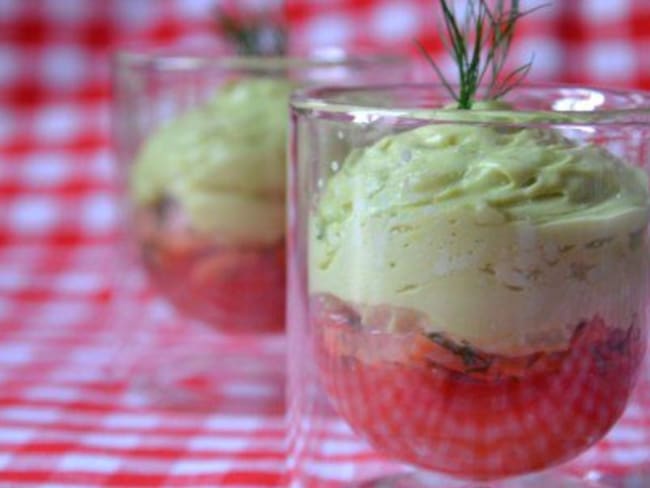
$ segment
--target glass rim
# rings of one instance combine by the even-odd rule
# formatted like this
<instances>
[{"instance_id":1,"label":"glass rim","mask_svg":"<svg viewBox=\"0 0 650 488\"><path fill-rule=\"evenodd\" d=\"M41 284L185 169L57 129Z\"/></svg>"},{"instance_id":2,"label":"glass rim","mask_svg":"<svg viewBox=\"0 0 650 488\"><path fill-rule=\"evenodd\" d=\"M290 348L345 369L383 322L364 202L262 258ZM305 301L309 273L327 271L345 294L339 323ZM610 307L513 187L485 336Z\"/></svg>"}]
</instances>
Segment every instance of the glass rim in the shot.
<instances>
[{"instance_id":1,"label":"glass rim","mask_svg":"<svg viewBox=\"0 0 650 488\"><path fill-rule=\"evenodd\" d=\"M408 56L395 53L362 53L348 52L339 48L325 48L303 55L271 56L256 56L232 54L217 50L199 51L188 50L133 48L118 48L112 54L113 64L118 68L144 68L162 71L173 71L180 72L206 68L212 68L228 70L271 70L343 67L364 67L401 65L409 62Z\"/></svg>"},{"instance_id":2,"label":"glass rim","mask_svg":"<svg viewBox=\"0 0 650 488\"><path fill-rule=\"evenodd\" d=\"M567 97L569 93L593 96L602 102L615 97L627 101L618 108L603 108L596 105L589 107L553 110L541 109L531 109L479 108L471 110L455 110L450 118L451 111L443 106L430 108L402 105L389 107L357 100L343 101L336 99L344 95L381 94L396 93L401 90L425 93L445 94L447 102L453 102L442 83L406 83L402 84L383 84L359 86L318 86L301 88L294 91L290 100L291 110L316 113L321 117L349 114L358 120L370 123L383 118L392 118L414 122L476 124L492 124L519 126L537 126L552 125L573 126L596 125L650 125L650 93L642 90L619 88L606 88L589 85L558 83L537 83L525 84L514 88L509 95L525 92L550 95L564 93ZM463 114L473 114L464 118ZM509 101L507 95L503 101Z\"/></svg>"}]
</instances>

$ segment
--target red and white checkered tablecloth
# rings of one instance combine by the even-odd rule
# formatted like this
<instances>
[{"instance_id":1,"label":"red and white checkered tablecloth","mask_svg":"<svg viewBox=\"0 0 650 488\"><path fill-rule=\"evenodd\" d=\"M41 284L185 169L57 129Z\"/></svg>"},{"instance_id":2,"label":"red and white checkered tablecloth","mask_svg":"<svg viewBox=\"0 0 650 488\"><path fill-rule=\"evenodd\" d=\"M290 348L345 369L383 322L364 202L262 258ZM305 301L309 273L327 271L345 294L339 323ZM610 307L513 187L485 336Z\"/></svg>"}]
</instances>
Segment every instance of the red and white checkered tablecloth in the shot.
<instances>
[{"instance_id":1,"label":"red and white checkered tablecloth","mask_svg":"<svg viewBox=\"0 0 650 488\"><path fill-rule=\"evenodd\" d=\"M181 330L147 288L121 293L125 277L115 260L118 215L109 142L109 51L118 44L204 43L213 37L210 0L0 0L0 486L283 486L284 435L282 421L282 364L275 362L264 384L244 384L222 377L222 397L215 411L164 408L148 400L126 377L114 374L125 350L119 347L129 331L121 327L119 304L134 303L143 320L162 313L161 341L178 340ZM537 58L532 79L650 88L650 57L642 55L650 48L650 2L645 0L555 0L551 6L524 21L514 51L517 58L527 59L534 47ZM296 51L327 44L397 50L411 49L414 33L435 51L441 47L435 37L432 0L288 0L286 8ZM650 471L650 387L645 387L613 433L575 466L619 475L644 464ZM328 466L346 467L375 461L346 433L337 437L344 448ZM213 339L225 350L242 347L239 339ZM253 407L236 412L237 401Z\"/></svg>"}]
</instances>

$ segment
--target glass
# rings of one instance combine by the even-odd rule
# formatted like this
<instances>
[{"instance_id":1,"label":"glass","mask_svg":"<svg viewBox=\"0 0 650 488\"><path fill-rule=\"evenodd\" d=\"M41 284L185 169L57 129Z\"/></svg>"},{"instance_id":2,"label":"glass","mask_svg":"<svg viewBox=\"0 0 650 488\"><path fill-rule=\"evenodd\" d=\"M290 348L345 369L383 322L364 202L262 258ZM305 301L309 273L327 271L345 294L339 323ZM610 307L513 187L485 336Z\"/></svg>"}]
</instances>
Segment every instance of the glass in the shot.
<instances>
[{"instance_id":1,"label":"glass","mask_svg":"<svg viewBox=\"0 0 650 488\"><path fill-rule=\"evenodd\" d=\"M219 53L193 55L171 52L125 52L117 54L114 65L114 115L115 145L122 183L127 245L131 263L141 266L159 293L188 321L194 321L229 335L279 334L285 330L285 214L286 146L289 94L293 88L321 82L344 84L405 80L409 67L403 58L392 56L347 56L337 50L325 50L310 57L229 57ZM178 346L181 355L154 353L175 365L165 369L163 384L187 382L188 367L195 384L197 371L223 369L227 362L219 350L219 367L215 365L216 350L209 346L206 361L197 361L198 351L210 337L199 339L199 346ZM251 362L237 353L230 363L236 370ZM238 349L251 349L239 343Z\"/></svg>"},{"instance_id":2,"label":"glass","mask_svg":"<svg viewBox=\"0 0 650 488\"><path fill-rule=\"evenodd\" d=\"M580 474L586 479L601 482L603 486L614 488L644 488L650 485L650 408L650 354L646 353L644 365L636 388L622 417L616 425L601 442L570 465L571 472Z\"/></svg>"},{"instance_id":3,"label":"glass","mask_svg":"<svg viewBox=\"0 0 650 488\"><path fill-rule=\"evenodd\" d=\"M288 314L290 472L293 486L431 487L435 486L542 487L597 486L589 480L555 474L530 475L565 463L592 446L608 432L622 414L637 378L646 348L646 300L648 288L648 253L650 104L646 94L561 86L516 88L500 102L479 102L473 111L448 110L451 101L443 87L427 85L303 89L292 98L292 128L290 137Z\"/></svg>"}]
</instances>

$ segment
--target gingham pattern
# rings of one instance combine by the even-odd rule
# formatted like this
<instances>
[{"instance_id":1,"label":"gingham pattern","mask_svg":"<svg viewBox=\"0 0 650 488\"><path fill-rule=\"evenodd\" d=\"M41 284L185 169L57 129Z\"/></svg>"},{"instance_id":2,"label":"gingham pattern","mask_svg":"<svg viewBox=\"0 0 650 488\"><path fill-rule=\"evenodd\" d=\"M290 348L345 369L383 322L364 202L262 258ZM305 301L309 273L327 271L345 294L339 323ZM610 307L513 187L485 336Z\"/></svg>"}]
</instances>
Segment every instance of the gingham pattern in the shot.
<instances>
[{"instance_id":1,"label":"gingham pattern","mask_svg":"<svg viewBox=\"0 0 650 488\"><path fill-rule=\"evenodd\" d=\"M113 252L119 238L109 141L109 49L119 44L202 43L212 38L211 0L0 0L0 486L283 486L284 450L281 411L281 362L273 361L267 384L245 385L223 377L220 413L163 409L153 404L122 377L112 375L125 350L116 350L127 330L114 327L124 310L113 306L117 285L126 279L115 264ZM650 4L643 0L600 0L559 2L525 21L515 48L517 59L527 59L533 45L538 55L532 79L574 81L650 88L650 65L642 54L649 44ZM440 47L432 33L431 2L423 0L310 0L290 0L286 7L296 51L331 43L354 49L372 46L394 50L410 49L414 31L432 50ZM574 468L617 474L626 473L649 459L650 429L646 405L650 405L650 389L644 390L615 431L598 448L587 453ZM329 457L314 466L317 477L338 477L376 467L380 461L338 423L327 428ZM137 303L142 321L154 315L165 324L153 339L163 344L180 339L179 326L147 289L137 289L116 303ZM255 412L232 414L240 400L257 407ZM217 347L235 351L241 344L222 339ZM274 355L261 350L260 361Z\"/></svg>"}]
</instances>

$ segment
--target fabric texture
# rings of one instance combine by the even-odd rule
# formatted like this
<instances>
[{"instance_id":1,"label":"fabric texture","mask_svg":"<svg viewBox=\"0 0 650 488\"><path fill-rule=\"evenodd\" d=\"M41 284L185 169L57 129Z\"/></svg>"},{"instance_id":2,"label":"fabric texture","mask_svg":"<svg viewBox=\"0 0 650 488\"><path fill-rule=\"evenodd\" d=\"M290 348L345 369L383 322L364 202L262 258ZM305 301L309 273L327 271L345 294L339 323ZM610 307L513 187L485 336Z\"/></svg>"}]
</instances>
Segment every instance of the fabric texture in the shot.
<instances>
[{"instance_id":1,"label":"fabric texture","mask_svg":"<svg viewBox=\"0 0 650 488\"><path fill-rule=\"evenodd\" d=\"M198 45L215 39L212 0L0 0L0 486L285 486L284 467L282 360L277 359L278 348L252 344L269 366L264 382L247 384L228 376L220 378L218 412L160 407L144 400L138 388L115 370L125 353L124 342L138 342L129 327L152 317L162 317L158 341L178 342L182 331L151 289L139 282L125 290L126 273L120 263L119 198L115 183L116 169L110 153L110 53L119 45ZM650 88L650 2L643 0L558 0L523 21L513 51L515 61L526 61L536 52L531 81L566 82L633 88ZM415 36L435 53L440 53L432 0L289 0L286 5L293 50L302 51L333 44L352 50L380 49L415 54L412 41ZM648 379L619 425L607 438L573 465L575 470L610 473L618 487L621 475L650 469L650 388ZM377 461L347 431L332 458L342 470ZM243 345L236 339L213 339L209 346L234 351ZM124 329L125 303L140 316ZM238 411L239 401L256 408ZM422 79L433 79L432 73L423 72Z\"/></svg>"}]
</instances>

